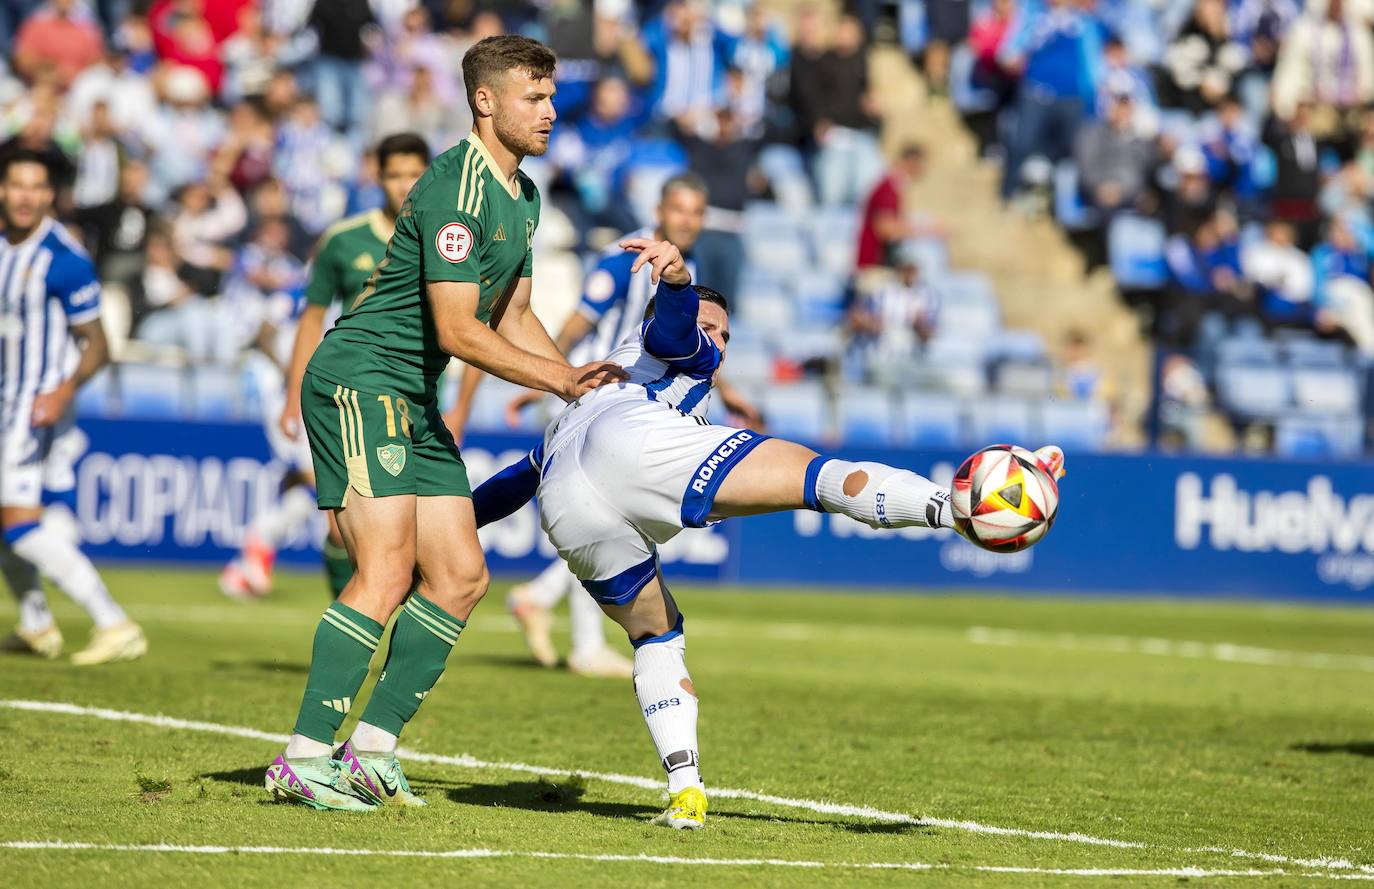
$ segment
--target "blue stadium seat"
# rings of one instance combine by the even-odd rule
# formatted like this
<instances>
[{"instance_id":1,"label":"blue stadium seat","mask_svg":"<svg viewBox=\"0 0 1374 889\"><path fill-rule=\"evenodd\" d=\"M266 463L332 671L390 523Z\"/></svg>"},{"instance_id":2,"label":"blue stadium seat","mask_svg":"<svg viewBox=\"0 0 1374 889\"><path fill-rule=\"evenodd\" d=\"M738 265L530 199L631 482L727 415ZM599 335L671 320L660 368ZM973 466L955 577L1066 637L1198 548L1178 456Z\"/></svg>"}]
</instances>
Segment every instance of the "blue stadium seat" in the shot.
<instances>
[{"instance_id":1,"label":"blue stadium seat","mask_svg":"<svg viewBox=\"0 0 1374 889\"><path fill-rule=\"evenodd\" d=\"M987 388L986 354L983 350L983 341L959 336L938 336L927 344L913 376L914 387L964 396L977 396Z\"/></svg>"},{"instance_id":2,"label":"blue stadium seat","mask_svg":"<svg viewBox=\"0 0 1374 889\"><path fill-rule=\"evenodd\" d=\"M841 436L847 445L889 445L894 443L897 437L896 411L891 392L880 387L862 386L843 389L837 400L837 411Z\"/></svg>"},{"instance_id":3,"label":"blue stadium seat","mask_svg":"<svg viewBox=\"0 0 1374 889\"><path fill-rule=\"evenodd\" d=\"M903 242L901 249L914 257L920 268L922 276L928 281L938 280L949 275L949 266L948 249L944 240L936 238L917 238Z\"/></svg>"},{"instance_id":4,"label":"blue stadium seat","mask_svg":"<svg viewBox=\"0 0 1374 889\"><path fill-rule=\"evenodd\" d=\"M830 326L838 324L844 315L845 281L843 277L822 273L817 273L800 278L795 284L795 304L800 321L807 325L824 324Z\"/></svg>"},{"instance_id":5,"label":"blue stadium seat","mask_svg":"<svg viewBox=\"0 0 1374 889\"><path fill-rule=\"evenodd\" d=\"M1048 396L1053 388L1053 371L1047 363L1033 362L1005 361L996 365L993 375L994 387L1000 394L1033 398L1043 398Z\"/></svg>"},{"instance_id":6,"label":"blue stadium seat","mask_svg":"<svg viewBox=\"0 0 1374 889\"><path fill-rule=\"evenodd\" d=\"M903 397L899 419L899 437L902 442L912 446L932 448L961 446L969 440L964 428L963 401L954 396L914 392Z\"/></svg>"},{"instance_id":7,"label":"blue stadium seat","mask_svg":"<svg viewBox=\"0 0 1374 889\"><path fill-rule=\"evenodd\" d=\"M978 273L950 271L936 276L928 276L927 281L938 293L943 303L947 304L974 305L1000 307L995 291L989 279Z\"/></svg>"},{"instance_id":8,"label":"blue stadium seat","mask_svg":"<svg viewBox=\"0 0 1374 889\"><path fill-rule=\"evenodd\" d=\"M1127 214L1115 216L1108 228L1108 254L1111 271L1118 284L1127 290L1148 290L1163 287L1167 280L1167 269L1164 258L1165 230L1163 224L1158 220Z\"/></svg>"},{"instance_id":9,"label":"blue stadium seat","mask_svg":"<svg viewBox=\"0 0 1374 889\"><path fill-rule=\"evenodd\" d=\"M950 337L991 339L1000 326L1000 310L994 305L952 302L942 302L939 309L937 328L941 337Z\"/></svg>"},{"instance_id":10,"label":"blue stadium seat","mask_svg":"<svg viewBox=\"0 0 1374 889\"><path fill-rule=\"evenodd\" d=\"M1353 414L1359 412L1361 401L1361 390L1360 379L1355 371L1338 367L1319 368L1307 367L1295 370L1292 375L1293 391L1293 402L1298 409L1309 414Z\"/></svg>"},{"instance_id":11,"label":"blue stadium seat","mask_svg":"<svg viewBox=\"0 0 1374 889\"><path fill-rule=\"evenodd\" d=\"M1108 434L1110 422L1108 406L1103 402L1068 400L1048 400L1040 404L1040 437L1032 446L1040 442L1060 445L1071 451L1079 450L1096 451L1103 448Z\"/></svg>"},{"instance_id":12,"label":"blue stadium seat","mask_svg":"<svg viewBox=\"0 0 1374 889\"><path fill-rule=\"evenodd\" d=\"M1309 336L1284 338L1280 342L1280 348L1288 363L1295 367L1317 367L1334 368L1346 366L1349 360L1349 356L1345 347L1337 342L1317 339Z\"/></svg>"},{"instance_id":13,"label":"blue stadium seat","mask_svg":"<svg viewBox=\"0 0 1374 889\"><path fill-rule=\"evenodd\" d=\"M773 358L771 352L762 344L737 344L732 339L727 351L723 372L730 381L743 383L766 382L772 378Z\"/></svg>"},{"instance_id":14,"label":"blue stadium seat","mask_svg":"<svg viewBox=\"0 0 1374 889\"><path fill-rule=\"evenodd\" d=\"M115 366L120 416L148 419L180 419L186 414L186 382L181 369L159 365L125 363Z\"/></svg>"},{"instance_id":15,"label":"blue stadium seat","mask_svg":"<svg viewBox=\"0 0 1374 889\"><path fill-rule=\"evenodd\" d=\"M993 337L990 343L990 357L995 360L1004 360L1028 363L1044 363L1047 359L1047 350L1043 339L1038 332L1027 330L1002 330Z\"/></svg>"},{"instance_id":16,"label":"blue stadium seat","mask_svg":"<svg viewBox=\"0 0 1374 889\"><path fill-rule=\"evenodd\" d=\"M747 203L743 212L743 229L746 240L756 235L778 239L800 239L805 233L802 227L802 220L794 213L777 203L770 201L752 201Z\"/></svg>"},{"instance_id":17,"label":"blue stadium seat","mask_svg":"<svg viewBox=\"0 0 1374 889\"><path fill-rule=\"evenodd\" d=\"M1243 420L1261 420L1272 419L1282 414L1289 408L1291 400L1291 382L1288 372L1278 366L1244 365L1222 365L1217 372L1216 387L1220 405Z\"/></svg>"},{"instance_id":18,"label":"blue stadium seat","mask_svg":"<svg viewBox=\"0 0 1374 889\"><path fill-rule=\"evenodd\" d=\"M1245 337L1231 337L1218 343L1216 349L1216 361L1222 365L1272 365L1279 363L1279 351L1277 345L1270 340Z\"/></svg>"},{"instance_id":19,"label":"blue stadium seat","mask_svg":"<svg viewBox=\"0 0 1374 889\"><path fill-rule=\"evenodd\" d=\"M765 230L746 230L744 240L748 262L763 270L784 278L814 268L815 263L805 240L792 233Z\"/></svg>"},{"instance_id":20,"label":"blue stadium seat","mask_svg":"<svg viewBox=\"0 0 1374 889\"><path fill-rule=\"evenodd\" d=\"M760 406L765 415L769 433L782 437L814 442L827 438L830 426L828 415L828 397L822 384L808 381L770 387L763 394Z\"/></svg>"},{"instance_id":21,"label":"blue stadium seat","mask_svg":"<svg viewBox=\"0 0 1374 889\"><path fill-rule=\"evenodd\" d=\"M1068 231L1082 231L1094 229L1101 225L1102 221L1100 210L1086 203L1081 195L1077 168L1072 160L1064 160L1057 165L1054 178L1054 213L1056 220Z\"/></svg>"},{"instance_id":22,"label":"blue stadium seat","mask_svg":"<svg viewBox=\"0 0 1374 889\"><path fill-rule=\"evenodd\" d=\"M1032 413L1030 403L1023 399L999 396L990 398L971 400L970 405L970 431L975 441L981 444L1006 443L1028 446L1031 438L1032 425Z\"/></svg>"},{"instance_id":23,"label":"blue stadium seat","mask_svg":"<svg viewBox=\"0 0 1374 889\"><path fill-rule=\"evenodd\" d=\"M189 393L189 406L188 415L194 419L220 421L235 419L241 415L239 407L242 385L242 374L236 369L217 366L202 366L191 368L188 373Z\"/></svg>"},{"instance_id":24,"label":"blue stadium seat","mask_svg":"<svg viewBox=\"0 0 1374 889\"><path fill-rule=\"evenodd\" d=\"M791 299L785 291L779 290L754 292L742 301L737 314L751 325L759 329L776 333L789 330L796 323L796 310Z\"/></svg>"},{"instance_id":25,"label":"blue stadium seat","mask_svg":"<svg viewBox=\"0 0 1374 889\"><path fill-rule=\"evenodd\" d=\"M1363 422L1356 416L1331 418L1284 417L1278 421L1275 431L1275 451L1279 456L1304 459L1347 459L1360 456L1363 449Z\"/></svg>"}]
</instances>

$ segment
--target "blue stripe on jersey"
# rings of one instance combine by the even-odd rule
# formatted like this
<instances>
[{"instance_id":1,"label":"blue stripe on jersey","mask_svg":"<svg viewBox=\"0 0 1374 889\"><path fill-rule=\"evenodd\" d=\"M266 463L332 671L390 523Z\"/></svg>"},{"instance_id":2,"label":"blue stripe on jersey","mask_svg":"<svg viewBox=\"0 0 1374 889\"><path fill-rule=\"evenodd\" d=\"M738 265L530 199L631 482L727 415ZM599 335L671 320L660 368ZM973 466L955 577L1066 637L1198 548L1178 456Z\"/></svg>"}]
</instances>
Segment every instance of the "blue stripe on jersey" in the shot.
<instances>
[{"instance_id":1,"label":"blue stripe on jersey","mask_svg":"<svg viewBox=\"0 0 1374 889\"><path fill-rule=\"evenodd\" d=\"M4 317L7 309L10 279L17 262L17 257L13 251L7 251L0 259L0 268L4 268L0 275L0 317ZM8 372L9 348L10 331L0 329L0 383L6 382L4 379ZM17 401L19 380L22 376L22 362L15 373L15 398ZM5 403L8 386L0 386L0 404ZM22 342L22 330L13 331L16 341Z\"/></svg>"},{"instance_id":2,"label":"blue stripe on jersey","mask_svg":"<svg viewBox=\"0 0 1374 889\"><path fill-rule=\"evenodd\" d=\"M742 459L769 436L748 430L740 430L728 438L699 465L684 493L680 510L680 518L683 526L697 528L706 527L719 488L731 470L737 466Z\"/></svg>"},{"instance_id":3,"label":"blue stripe on jersey","mask_svg":"<svg viewBox=\"0 0 1374 889\"><path fill-rule=\"evenodd\" d=\"M709 378L698 383L687 393L678 406L678 410L685 414L690 414L704 398L708 396L713 386Z\"/></svg>"},{"instance_id":4,"label":"blue stripe on jersey","mask_svg":"<svg viewBox=\"0 0 1374 889\"><path fill-rule=\"evenodd\" d=\"M672 385L678 375L675 371L670 373L658 379L645 384L646 394L650 400L659 401L658 395Z\"/></svg>"}]
</instances>

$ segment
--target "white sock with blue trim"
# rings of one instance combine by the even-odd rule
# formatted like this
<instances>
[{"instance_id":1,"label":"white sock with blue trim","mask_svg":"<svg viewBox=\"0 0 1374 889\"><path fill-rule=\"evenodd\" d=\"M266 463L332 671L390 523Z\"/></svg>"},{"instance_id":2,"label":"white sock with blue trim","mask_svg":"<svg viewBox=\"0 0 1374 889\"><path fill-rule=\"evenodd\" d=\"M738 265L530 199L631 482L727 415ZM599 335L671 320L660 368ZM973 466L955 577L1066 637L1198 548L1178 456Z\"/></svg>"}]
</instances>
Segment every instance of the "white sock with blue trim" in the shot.
<instances>
[{"instance_id":1,"label":"white sock with blue trim","mask_svg":"<svg viewBox=\"0 0 1374 889\"><path fill-rule=\"evenodd\" d=\"M127 615L111 597L100 576L87 556L75 545L50 529L39 526L33 526L26 530L10 529L5 535L14 554L30 563L64 593L89 613L97 628L102 629L128 621Z\"/></svg>"},{"instance_id":2,"label":"white sock with blue trim","mask_svg":"<svg viewBox=\"0 0 1374 889\"><path fill-rule=\"evenodd\" d=\"M26 632L34 633L45 631L54 625L54 618L48 606L37 567L7 550L0 551L0 572L19 604L19 627Z\"/></svg>"},{"instance_id":3,"label":"white sock with blue trim","mask_svg":"<svg viewBox=\"0 0 1374 889\"><path fill-rule=\"evenodd\" d=\"M921 526L935 528L953 528L953 521L948 490L915 473L876 462L855 462L817 457L807 471L804 496L810 508L847 515L876 529Z\"/></svg>"},{"instance_id":4,"label":"white sock with blue trim","mask_svg":"<svg viewBox=\"0 0 1374 889\"><path fill-rule=\"evenodd\" d=\"M641 711L667 776L669 793L673 794L691 786L703 787L699 764L697 740L698 701L685 664L685 637L679 634L670 639L645 643L636 647L634 658L634 684Z\"/></svg>"}]
</instances>

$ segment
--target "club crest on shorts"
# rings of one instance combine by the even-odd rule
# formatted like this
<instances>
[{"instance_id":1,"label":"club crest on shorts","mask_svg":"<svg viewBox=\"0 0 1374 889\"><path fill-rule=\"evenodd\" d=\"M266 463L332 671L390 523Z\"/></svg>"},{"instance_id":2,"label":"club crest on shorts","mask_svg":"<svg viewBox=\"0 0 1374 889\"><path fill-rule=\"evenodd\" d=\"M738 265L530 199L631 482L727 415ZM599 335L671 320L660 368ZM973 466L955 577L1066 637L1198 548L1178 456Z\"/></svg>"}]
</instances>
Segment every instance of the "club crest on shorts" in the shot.
<instances>
[{"instance_id":1,"label":"club crest on shorts","mask_svg":"<svg viewBox=\"0 0 1374 889\"><path fill-rule=\"evenodd\" d=\"M403 469L406 461L406 451L403 446L396 444L388 444L377 448L377 455L378 461L382 468L394 477L398 476Z\"/></svg>"}]
</instances>

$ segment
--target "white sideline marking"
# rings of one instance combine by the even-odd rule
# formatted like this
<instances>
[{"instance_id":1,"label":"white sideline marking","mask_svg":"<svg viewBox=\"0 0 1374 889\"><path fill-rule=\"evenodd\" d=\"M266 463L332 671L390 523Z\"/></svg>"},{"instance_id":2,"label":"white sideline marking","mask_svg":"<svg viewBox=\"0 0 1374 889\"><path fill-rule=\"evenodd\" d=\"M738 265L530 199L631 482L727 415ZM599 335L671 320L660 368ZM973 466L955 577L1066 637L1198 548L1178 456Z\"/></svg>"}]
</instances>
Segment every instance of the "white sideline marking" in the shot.
<instances>
[{"instance_id":1,"label":"white sideline marking","mask_svg":"<svg viewBox=\"0 0 1374 889\"><path fill-rule=\"evenodd\" d=\"M1298 858L1269 853L1213 847L1179 849L1136 841L1098 837L1081 833L1034 830L987 825L972 821L922 817L863 806L777 796L748 790L713 787L710 794L718 798L740 799L827 814L985 834L1129 849L1159 849L1195 854L1214 854L1310 868L1355 872L1374 876L1374 866L1356 864L1341 858ZM69 703L10 699L0 699L0 709L61 714L148 725L160 728L196 731L285 744L289 736L245 727L77 705ZM399 749L398 753L412 761L477 769L498 770L557 777L574 774L590 779L663 792L663 780L623 774L553 768L523 763L481 760L467 754L445 755Z\"/></svg>"},{"instance_id":2,"label":"white sideline marking","mask_svg":"<svg viewBox=\"0 0 1374 889\"><path fill-rule=\"evenodd\" d=\"M167 853L205 855L300 855L437 859L470 859L521 858L543 860L565 860L607 863L637 863L721 867L773 867L850 870L965 871L993 873L1081 876L1165 876L1197 878L1298 876L1312 878L1374 880L1374 875L1319 873L1298 873L1281 869L1251 869L1239 870L1186 867L1151 869L1123 868L1042 868L1018 866L936 864L921 862L828 862L809 860L758 858L699 858L676 856L577 853L507 850L480 848L445 850L403 850L302 847L147 844L114 844L64 841L0 841L0 848L21 851L85 851Z\"/></svg>"},{"instance_id":3,"label":"white sideline marking","mask_svg":"<svg viewBox=\"0 0 1374 889\"><path fill-rule=\"evenodd\" d=\"M1139 654L1275 666L1374 672L1374 657L1369 656L1280 650L1232 644L1113 635L1091 635L1062 632L1040 632L975 626L968 629L967 638L975 644L1010 646L1045 646L1067 649Z\"/></svg>"}]
</instances>

